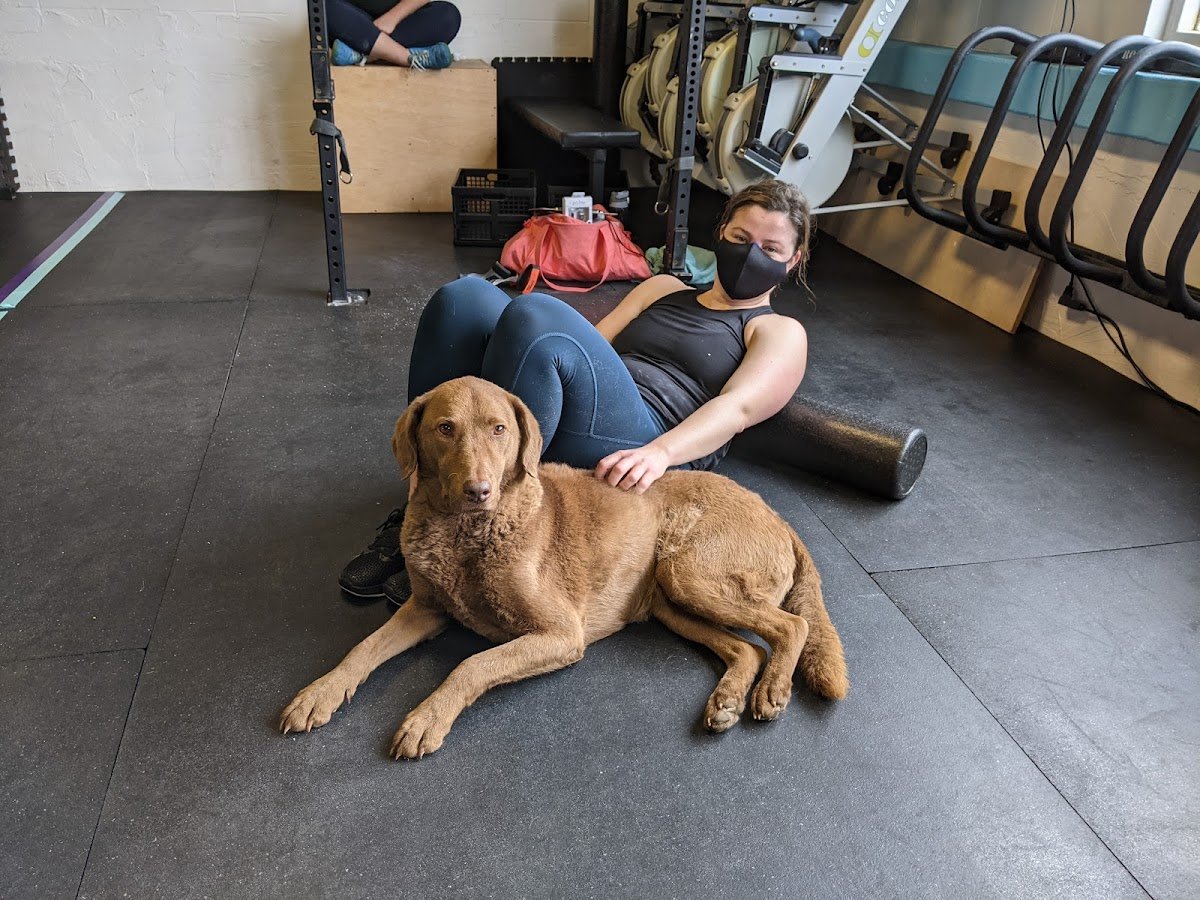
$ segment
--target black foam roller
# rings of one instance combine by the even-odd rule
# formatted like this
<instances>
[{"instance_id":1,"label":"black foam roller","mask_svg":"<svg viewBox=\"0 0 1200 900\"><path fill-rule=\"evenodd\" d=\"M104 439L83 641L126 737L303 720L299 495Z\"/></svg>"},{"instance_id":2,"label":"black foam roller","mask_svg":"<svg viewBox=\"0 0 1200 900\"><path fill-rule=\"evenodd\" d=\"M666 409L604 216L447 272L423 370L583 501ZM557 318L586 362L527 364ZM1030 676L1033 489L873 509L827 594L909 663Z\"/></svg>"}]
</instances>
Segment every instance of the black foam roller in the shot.
<instances>
[{"instance_id":1,"label":"black foam roller","mask_svg":"<svg viewBox=\"0 0 1200 900\"><path fill-rule=\"evenodd\" d=\"M841 481L886 498L902 499L911 491L923 468L928 446L926 434L922 429L906 425L883 422L851 406L837 406L797 395L775 416L743 432L734 439L731 452L745 459L785 464Z\"/></svg>"}]
</instances>

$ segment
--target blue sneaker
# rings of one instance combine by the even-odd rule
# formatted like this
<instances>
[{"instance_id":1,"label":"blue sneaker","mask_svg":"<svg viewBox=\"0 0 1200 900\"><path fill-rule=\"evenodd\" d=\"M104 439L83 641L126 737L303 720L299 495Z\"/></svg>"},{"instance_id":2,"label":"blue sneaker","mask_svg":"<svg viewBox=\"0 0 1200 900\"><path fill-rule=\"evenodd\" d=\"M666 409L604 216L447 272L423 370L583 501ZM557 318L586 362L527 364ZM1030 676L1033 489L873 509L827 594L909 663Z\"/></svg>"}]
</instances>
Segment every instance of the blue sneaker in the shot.
<instances>
[{"instance_id":1,"label":"blue sneaker","mask_svg":"<svg viewBox=\"0 0 1200 900\"><path fill-rule=\"evenodd\" d=\"M353 49L338 39L335 39L332 44L332 51L331 58L332 64L336 66L360 65L365 65L367 59L366 55Z\"/></svg>"},{"instance_id":2,"label":"blue sneaker","mask_svg":"<svg viewBox=\"0 0 1200 900\"><path fill-rule=\"evenodd\" d=\"M443 69L448 67L454 62L454 57L448 45L444 43L438 43L428 47L409 48L410 56L410 68L428 70Z\"/></svg>"}]
</instances>

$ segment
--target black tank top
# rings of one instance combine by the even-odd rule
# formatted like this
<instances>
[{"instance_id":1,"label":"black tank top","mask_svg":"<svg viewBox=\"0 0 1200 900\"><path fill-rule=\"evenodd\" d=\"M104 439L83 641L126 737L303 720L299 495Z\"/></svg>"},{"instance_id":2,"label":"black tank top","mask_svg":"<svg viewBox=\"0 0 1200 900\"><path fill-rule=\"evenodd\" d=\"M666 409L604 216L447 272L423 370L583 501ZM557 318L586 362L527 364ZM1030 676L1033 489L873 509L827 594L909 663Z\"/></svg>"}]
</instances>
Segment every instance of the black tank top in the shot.
<instances>
[{"instance_id":1,"label":"black tank top","mask_svg":"<svg viewBox=\"0 0 1200 900\"><path fill-rule=\"evenodd\" d=\"M744 332L746 324L755 317L774 312L770 305L740 310L712 310L700 304L697 290L687 289L663 296L631 321L614 339L612 344L630 372L644 401L661 418L668 429L674 427L719 393L742 361L746 351ZM690 468L711 469L723 458L729 447L728 443L713 453L691 463Z\"/></svg>"}]
</instances>

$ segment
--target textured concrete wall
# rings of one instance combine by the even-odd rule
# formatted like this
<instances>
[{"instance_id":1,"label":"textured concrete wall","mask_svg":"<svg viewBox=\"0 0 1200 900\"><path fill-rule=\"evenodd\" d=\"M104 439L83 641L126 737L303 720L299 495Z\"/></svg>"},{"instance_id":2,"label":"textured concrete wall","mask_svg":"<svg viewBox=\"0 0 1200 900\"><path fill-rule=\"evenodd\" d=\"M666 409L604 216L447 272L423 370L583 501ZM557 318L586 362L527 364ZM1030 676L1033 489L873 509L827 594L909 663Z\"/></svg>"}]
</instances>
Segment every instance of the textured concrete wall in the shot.
<instances>
[{"instance_id":1,"label":"textured concrete wall","mask_svg":"<svg viewBox=\"0 0 1200 900\"><path fill-rule=\"evenodd\" d=\"M314 146L307 129L312 117L305 3L299 0L65 0L0 0L0 81L24 190L265 189L315 189ZM457 0L465 21L453 50L462 57L489 59L498 55L591 55L591 0Z\"/></svg>"}]
</instances>

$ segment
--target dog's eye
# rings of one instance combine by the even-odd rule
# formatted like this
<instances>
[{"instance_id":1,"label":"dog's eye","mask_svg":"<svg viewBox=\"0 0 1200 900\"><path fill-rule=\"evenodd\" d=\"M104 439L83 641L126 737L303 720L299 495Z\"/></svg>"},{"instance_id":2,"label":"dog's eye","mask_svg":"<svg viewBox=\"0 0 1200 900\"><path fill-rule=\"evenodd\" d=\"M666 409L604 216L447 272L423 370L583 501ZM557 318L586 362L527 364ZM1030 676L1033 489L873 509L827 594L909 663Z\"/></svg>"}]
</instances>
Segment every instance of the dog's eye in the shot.
<instances>
[{"instance_id":1,"label":"dog's eye","mask_svg":"<svg viewBox=\"0 0 1200 900\"><path fill-rule=\"evenodd\" d=\"M443 422L438 425L438 429L441 434L449 436L453 430L452 425L448 422Z\"/></svg>"},{"instance_id":2,"label":"dog's eye","mask_svg":"<svg viewBox=\"0 0 1200 900\"><path fill-rule=\"evenodd\" d=\"M493 434L498 435L505 433L506 428L504 424L496 424L493 429Z\"/></svg>"}]
</instances>

